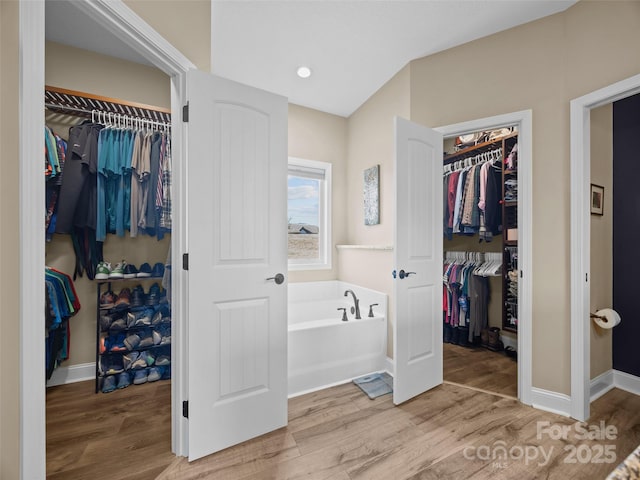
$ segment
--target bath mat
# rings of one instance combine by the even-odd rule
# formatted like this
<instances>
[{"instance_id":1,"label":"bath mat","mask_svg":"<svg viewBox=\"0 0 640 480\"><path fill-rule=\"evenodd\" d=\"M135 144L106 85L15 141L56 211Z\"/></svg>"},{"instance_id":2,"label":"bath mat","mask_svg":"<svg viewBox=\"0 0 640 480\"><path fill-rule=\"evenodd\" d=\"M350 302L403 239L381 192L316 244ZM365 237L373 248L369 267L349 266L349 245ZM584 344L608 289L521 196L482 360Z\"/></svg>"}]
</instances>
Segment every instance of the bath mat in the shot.
<instances>
[{"instance_id":1,"label":"bath mat","mask_svg":"<svg viewBox=\"0 0 640 480\"><path fill-rule=\"evenodd\" d=\"M394 392L393 391L393 378L386 372L363 376L353 380L353 383L361 389L370 399L374 399L380 396Z\"/></svg>"}]
</instances>

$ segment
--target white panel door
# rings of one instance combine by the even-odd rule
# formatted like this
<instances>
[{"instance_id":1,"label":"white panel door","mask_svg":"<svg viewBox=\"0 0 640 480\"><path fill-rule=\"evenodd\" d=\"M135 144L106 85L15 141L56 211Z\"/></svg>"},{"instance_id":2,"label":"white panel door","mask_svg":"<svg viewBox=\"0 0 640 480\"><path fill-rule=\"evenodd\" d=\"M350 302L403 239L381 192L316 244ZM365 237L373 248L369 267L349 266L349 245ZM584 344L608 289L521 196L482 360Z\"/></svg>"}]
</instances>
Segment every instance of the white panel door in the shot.
<instances>
[{"instance_id":1,"label":"white panel door","mask_svg":"<svg viewBox=\"0 0 640 480\"><path fill-rule=\"evenodd\" d=\"M189 102L189 120L186 124L188 157L188 244L189 262L188 285L188 356L189 460L193 460L287 425L287 286L283 276L275 280L276 274L287 274L287 99L276 95L197 71L189 71L187 75L187 94Z\"/></svg>"},{"instance_id":2,"label":"white panel door","mask_svg":"<svg viewBox=\"0 0 640 480\"><path fill-rule=\"evenodd\" d=\"M394 282L395 301L394 348L395 366L394 389L394 403L399 404L442 383L443 372L442 345L442 154L443 137L438 132L397 117L395 121L396 145L396 218L394 247L396 275Z\"/></svg>"}]
</instances>

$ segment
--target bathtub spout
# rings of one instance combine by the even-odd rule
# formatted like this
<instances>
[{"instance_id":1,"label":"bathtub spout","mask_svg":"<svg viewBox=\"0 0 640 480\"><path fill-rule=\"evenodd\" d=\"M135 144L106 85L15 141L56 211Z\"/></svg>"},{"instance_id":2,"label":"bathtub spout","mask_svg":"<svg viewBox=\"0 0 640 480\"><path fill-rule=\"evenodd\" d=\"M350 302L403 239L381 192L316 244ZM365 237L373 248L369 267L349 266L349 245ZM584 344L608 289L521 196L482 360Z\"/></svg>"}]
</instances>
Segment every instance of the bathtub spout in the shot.
<instances>
[{"instance_id":1,"label":"bathtub spout","mask_svg":"<svg viewBox=\"0 0 640 480\"><path fill-rule=\"evenodd\" d=\"M349 289L344 292L344 296L348 296L349 292L352 295L354 303L354 307L352 309L352 313L355 312L355 319L361 319L360 311L359 306L359 299L358 299L353 291Z\"/></svg>"}]
</instances>

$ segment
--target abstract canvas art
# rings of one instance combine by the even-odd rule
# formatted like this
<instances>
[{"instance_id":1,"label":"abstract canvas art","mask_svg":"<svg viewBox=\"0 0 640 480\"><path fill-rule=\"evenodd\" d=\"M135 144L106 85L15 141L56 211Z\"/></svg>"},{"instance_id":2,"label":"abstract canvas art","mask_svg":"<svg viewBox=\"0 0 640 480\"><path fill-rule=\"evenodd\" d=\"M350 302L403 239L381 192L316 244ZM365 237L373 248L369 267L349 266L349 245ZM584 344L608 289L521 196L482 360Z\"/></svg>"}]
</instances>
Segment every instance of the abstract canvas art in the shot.
<instances>
[{"instance_id":1,"label":"abstract canvas art","mask_svg":"<svg viewBox=\"0 0 640 480\"><path fill-rule=\"evenodd\" d=\"M376 225L380 223L379 206L379 165L369 168L364 171L364 225Z\"/></svg>"}]
</instances>

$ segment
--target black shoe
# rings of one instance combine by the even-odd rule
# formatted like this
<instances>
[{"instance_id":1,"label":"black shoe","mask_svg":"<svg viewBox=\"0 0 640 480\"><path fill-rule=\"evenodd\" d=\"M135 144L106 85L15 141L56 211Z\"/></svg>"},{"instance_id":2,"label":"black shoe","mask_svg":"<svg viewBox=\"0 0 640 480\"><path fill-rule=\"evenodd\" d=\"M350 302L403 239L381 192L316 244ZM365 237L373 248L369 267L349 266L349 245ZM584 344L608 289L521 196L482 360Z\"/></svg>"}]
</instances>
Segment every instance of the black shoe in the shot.
<instances>
[{"instance_id":1,"label":"black shoe","mask_svg":"<svg viewBox=\"0 0 640 480\"><path fill-rule=\"evenodd\" d=\"M450 343L451 341L452 329L451 325L445 323L444 325L443 323L443 343Z\"/></svg>"}]
</instances>

